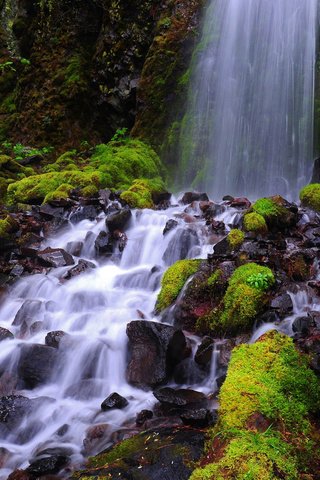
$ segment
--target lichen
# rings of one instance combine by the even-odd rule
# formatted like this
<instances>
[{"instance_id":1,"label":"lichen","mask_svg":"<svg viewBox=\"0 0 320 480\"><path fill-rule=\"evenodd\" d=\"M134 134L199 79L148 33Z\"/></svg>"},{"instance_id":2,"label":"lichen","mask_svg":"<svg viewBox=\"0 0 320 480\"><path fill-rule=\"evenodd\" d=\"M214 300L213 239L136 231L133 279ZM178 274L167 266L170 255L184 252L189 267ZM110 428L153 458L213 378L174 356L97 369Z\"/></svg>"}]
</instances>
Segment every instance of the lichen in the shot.
<instances>
[{"instance_id":1,"label":"lichen","mask_svg":"<svg viewBox=\"0 0 320 480\"><path fill-rule=\"evenodd\" d=\"M316 183L317 184L310 184L302 188L300 192L300 199L303 206L309 207L316 211L320 212L320 184Z\"/></svg>"},{"instance_id":2,"label":"lichen","mask_svg":"<svg viewBox=\"0 0 320 480\"><path fill-rule=\"evenodd\" d=\"M161 286L161 290L158 296L156 306L156 311L160 312L171 305L178 296L181 290L190 276L196 273L200 266L201 260L188 260L180 260L168 268L164 275L162 279Z\"/></svg>"},{"instance_id":3,"label":"lichen","mask_svg":"<svg viewBox=\"0 0 320 480\"><path fill-rule=\"evenodd\" d=\"M308 368L306 360L296 350L291 338L274 331L265 335L255 344L239 346L233 350L227 377L220 392L219 422L212 432L208 444L209 451L213 442L217 446L220 442L220 457L214 458L214 450L207 465L194 471L190 480L229 479L233 478L259 480L282 478L293 480L300 478L300 473L310 473L311 456L318 455L314 449L316 439L310 419L310 415L317 411L320 405L320 384L314 373Z\"/></svg>"}]
</instances>

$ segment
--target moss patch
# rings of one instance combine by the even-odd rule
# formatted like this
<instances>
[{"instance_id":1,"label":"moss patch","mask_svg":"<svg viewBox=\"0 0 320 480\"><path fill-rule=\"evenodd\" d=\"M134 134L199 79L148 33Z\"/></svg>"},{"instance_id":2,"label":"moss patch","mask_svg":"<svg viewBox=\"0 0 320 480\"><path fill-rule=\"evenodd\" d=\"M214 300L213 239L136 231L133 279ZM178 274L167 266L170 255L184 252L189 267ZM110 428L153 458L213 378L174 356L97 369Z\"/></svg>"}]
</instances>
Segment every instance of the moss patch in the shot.
<instances>
[{"instance_id":1,"label":"moss patch","mask_svg":"<svg viewBox=\"0 0 320 480\"><path fill-rule=\"evenodd\" d=\"M241 230L237 229L232 229L229 233L227 237L227 240L231 249L234 250L235 250L239 249L243 242L245 237L244 233Z\"/></svg>"},{"instance_id":2,"label":"moss patch","mask_svg":"<svg viewBox=\"0 0 320 480\"><path fill-rule=\"evenodd\" d=\"M212 442L220 443L220 458L214 458L215 452L207 456L212 459L207 466L194 470L190 480L233 478L259 480L280 478L293 479L300 478L299 474L303 472L307 473L312 460L311 456L315 455L314 431L309 416L320 408L320 384L314 373L308 368L306 360L296 351L292 339L276 332L269 332L253 345L242 345L233 351L226 380L221 389L220 396L219 423L214 429L208 446L210 450Z\"/></svg>"},{"instance_id":3,"label":"moss patch","mask_svg":"<svg viewBox=\"0 0 320 480\"><path fill-rule=\"evenodd\" d=\"M156 306L156 311L160 312L164 309L170 306L178 296L181 290L190 276L196 273L200 265L201 260L180 260L167 269L162 279L161 286L161 290L158 296Z\"/></svg>"},{"instance_id":4,"label":"moss patch","mask_svg":"<svg viewBox=\"0 0 320 480\"><path fill-rule=\"evenodd\" d=\"M268 229L266 222L264 218L261 214L254 212L250 213L248 213L244 216L243 223L244 229L248 232L252 232L260 234L267 233Z\"/></svg>"},{"instance_id":5,"label":"moss patch","mask_svg":"<svg viewBox=\"0 0 320 480\"><path fill-rule=\"evenodd\" d=\"M319 212L320 210L320 184L312 184L305 186L300 192L300 199L303 206L309 207Z\"/></svg>"},{"instance_id":6,"label":"moss patch","mask_svg":"<svg viewBox=\"0 0 320 480\"><path fill-rule=\"evenodd\" d=\"M145 179L141 179L135 180L129 189L123 192L119 197L126 202L131 208L150 208L154 207L153 197L152 199L153 194L160 193L164 192L165 190L163 181L159 178L151 180Z\"/></svg>"}]
</instances>

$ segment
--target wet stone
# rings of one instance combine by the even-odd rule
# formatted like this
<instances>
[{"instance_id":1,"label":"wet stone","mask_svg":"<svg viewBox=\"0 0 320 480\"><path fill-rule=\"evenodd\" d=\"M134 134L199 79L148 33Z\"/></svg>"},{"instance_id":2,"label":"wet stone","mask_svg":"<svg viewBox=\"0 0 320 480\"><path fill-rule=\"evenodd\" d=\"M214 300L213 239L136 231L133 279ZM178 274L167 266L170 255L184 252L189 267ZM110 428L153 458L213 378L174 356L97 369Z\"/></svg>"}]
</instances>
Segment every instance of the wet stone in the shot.
<instances>
[{"instance_id":1,"label":"wet stone","mask_svg":"<svg viewBox=\"0 0 320 480\"><path fill-rule=\"evenodd\" d=\"M138 426L142 426L146 421L151 419L153 416L153 412L145 409L143 410L137 414L136 419L136 425Z\"/></svg>"},{"instance_id":2,"label":"wet stone","mask_svg":"<svg viewBox=\"0 0 320 480\"><path fill-rule=\"evenodd\" d=\"M21 346L21 352L17 368L19 378L21 379L26 388L32 389L40 385L48 382L54 370L58 357L58 353L56 349L45 345L31 344L26 344Z\"/></svg>"},{"instance_id":3,"label":"wet stone","mask_svg":"<svg viewBox=\"0 0 320 480\"><path fill-rule=\"evenodd\" d=\"M293 304L291 298L289 294L285 293L273 299L271 303L271 307L276 310L278 311L278 312L281 316L285 315L289 313L293 310Z\"/></svg>"},{"instance_id":4,"label":"wet stone","mask_svg":"<svg viewBox=\"0 0 320 480\"><path fill-rule=\"evenodd\" d=\"M77 265L73 267L69 270L62 276L62 280L68 280L83 273L89 269L92 269L97 267L94 263L87 260L80 259L77 264Z\"/></svg>"},{"instance_id":5,"label":"wet stone","mask_svg":"<svg viewBox=\"0 0 320 480\"><path fill-rule=\"evenodd\" d=\"M310 328L314 326L314 322L311 316L298 316L294 321L292 325L292 329L294 333L297 333L303 335L307 335L310 329Z\"/></svg>"},{"instance_id":6,"label":"wet stone","mask_svg":"<svg viewBox=\"0 0 320 480\"><path fill-rule=\"evenodd\" d=\"M170 231L177 227L178 223L179 222L173 219L169 219L166 223L165 227L163 231L163 235L164 235Z\"/></svg>"},{"instance_id":7,"label":"wet stone","mask_svg":"<svg viewBox=\"0 0 320 480\"><path fill-rule=\"evenodd\" d=\"M56 268L61 267L73 265L74 261L72 256L64 250L59 248L53 248L48 247L45 250L38 252L37 257L44 266Z\"/></svg>"},{"instance_id":8,"label":"wet stone","mask_svg":"<svg viewBox=\"0 0 320 480\"><path fill-rule=\"evenodd\" d=\"M69 219L71 223L75 224L87 219L93 221L97 217L98 213L96 209L93 205L83 205L85 206L78 207L76 211L75 211L70 215Z\"/></svg>"},{"instance_id":9,"label":"wet stone","mask_svg":"<svg viewBox=\"0 0 320 480\"><path fill-rule=\"evenodd\" d=\"M66 251L71 255L73 255L78 257L82 254L81 253L83 246L83 242L78 241L74 241L72 242L68 242L66 247Z\"/></svg>"},{"instance_id":10,"label":"wet stone","mask_svg":"<svg viewBox=\"0 0 320 480\"><path fill-rule=\"evenodd\" d=\"M113 252L113 247L112 236L108 233L104 231L101 231L98 235L95 241L95 249L97 253L97 255L101 256L104 255L111 255Z\"/></svg>"},{"instance_id":11,"label":"wet stone","mask_svg":"<svg viewBox=\"0 0 320 480\"><path fill-rule=\"evenodd\" d=\"M170 404L176 406L184 406L192 404L207 404L207 397L201 392L196 391L189 389L175 389L167 387L157 389L153 392L154 396L162 403Z\"/></svg>"},{"instance_id":12,"label":"wet stone","mask_svg":"<svg viewBox=\"0 0 320 480\"><path fill-rule=\"evenodd\" d=\"M192 192L185 192L181 200L181 203L185 205L188 204L189 204L195 201L209 201L208 195L206 193Z\"/></svg>"},{"instance_id":13,"label":"wet stone","mask_svg":"<svg viewBox=\"0 0 320 480\"><path fill-rule=\"evenodd\" d=\"M129 403L126 398L122 397L122 396L115 392L110 395L102 402L101 407L102 410L105 411L113 409L122 409L126 407Z\"/></svg>"},{"instance_id":14,"label":"wet stone","mask_svg":"<svg viewBox=\"0 0 320 480\"><path fill-rule=\"evenodd\" d=\"M62 331L52 331L47 334L45 338L45 344L50 347L57 348L59 348L60 343L63 338L67 335L68 335L66 332Z\"/></svg>"},{"instance_id":15,"label":"wet stone","mask_svg":"<svg viewBox=\"0 0 320 480\"><path fill-rule=\"evenodd\" d=\"M4 340L11 339L15 338L14 337L14 336L8 329L1 327L0 328L0 342Z\"/></svg>"},{"instance_id":16,"label":"wet stone","mask_svg":"<svg viewBox=\"0 0 320 480\"><path fill-rule=\"evenodd\" d=\"M27 467L26 472L30 473L30 474L38 476L42 476L50 474L55 474L59 472L63 468L67 466L69 462L69 458L63 455L55 455L50 457L44 458L37 460L32 463Z\"/></svg>"},{"instance_id":17,"label":"wet stone","mask_svg":"<svg viewBox=\"0 0 320 480\"><path fill-rule=\"evenodd\" d=\"M117 230L124 230L132 216L131 209L130 211L129 207L124 207L124 208L118 211L107 216L106 221L106 225L109 231L112 233Z\"/></svg>"}]
</instances>

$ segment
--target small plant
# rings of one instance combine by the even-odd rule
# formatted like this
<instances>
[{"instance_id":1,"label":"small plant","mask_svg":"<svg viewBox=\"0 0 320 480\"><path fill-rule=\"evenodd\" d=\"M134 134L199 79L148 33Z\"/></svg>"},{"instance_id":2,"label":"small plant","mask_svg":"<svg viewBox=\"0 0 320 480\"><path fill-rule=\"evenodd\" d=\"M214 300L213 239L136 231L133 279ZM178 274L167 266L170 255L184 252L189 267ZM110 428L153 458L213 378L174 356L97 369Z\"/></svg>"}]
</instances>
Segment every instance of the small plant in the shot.
<instances>
[{"instance_id":1,"label":"small plant","mask_svg":"<svg viewBox=\"0 0 320 480\"><path fill-rule=\"evenodd\" d=\"M120 141L127 137L128 135L128 128L124 127L123 128L117 129L116 133L113 136L111 140L112 141Z\"/></svg>"},{"instance_id":2,"label":"small plant","mask_svg":"<svg viewBox=\"0 0 320 480\"><path fill-rule=\"evenodd\" d=\"M248 285L261 291L265 291L266 290L273 285L274 281L274 277L272 273L268 272L261 272L259 273L253 274L248 277L246 281Z\"/></svg>"},{"instance_id":3,"label":"small plant","mask_svg":"<svg viewBox=\"0 0 320 480\"><path fill-rule=\"evenodd\" d=\"M31 64L30 60L29 60L25 58L21 58L20 61L21 64L25 66L29 66Z\"/></svg>"},{"instance_id":4,"label":"small plant","mask_svg":"<svg viewBox=\"0 0 320 480\"><path fill-rule=\"evenodd\" d=\"M7 61L3 63L0 63L0 73L2 73L6 71L11 71L15 72L16 70L13 66L13 62L11 61Z\"/></svg>"}]
</instances>

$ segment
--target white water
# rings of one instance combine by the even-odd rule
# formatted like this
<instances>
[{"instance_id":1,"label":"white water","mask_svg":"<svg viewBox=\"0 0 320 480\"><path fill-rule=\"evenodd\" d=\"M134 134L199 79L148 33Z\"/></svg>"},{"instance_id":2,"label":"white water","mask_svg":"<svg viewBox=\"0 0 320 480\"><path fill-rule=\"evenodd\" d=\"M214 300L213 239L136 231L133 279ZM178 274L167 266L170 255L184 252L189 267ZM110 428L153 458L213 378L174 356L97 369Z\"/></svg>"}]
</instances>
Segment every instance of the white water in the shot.
<instances>
[{"instance_id":1,"label":"white water","mask_svg":"<svg viewBox=\"0 0 320 480\"><path fill-rule=\"evenodd\" d=\"M203 33L194 61L194 74L189 93L189 105L183 124L181 139L181 163L178 171L184 187L193 183L195 187L203 189L216 199L225 194L250 196L254 198L274 194L281 194L288 198L297 198L298 190L311 179L313 160L313 119L315 54L318 0L211 0L206 12Z\"/></svg>"},{"instance_id":2,"label":"white water","mask_svg":"<svg viewBox=\"0 0 320 480\"><path fill-rule=\"evenodd\" d=\"M61 341L59 349L61 359L50 382L34 389L14 392L32 398L43 397L35 412L5 438L0 439L0 445L12 453L0 474L0 478L5 479L14 468L25 468L36 454L48 448L68 449L73 465L81 465L84 439L89 426L107 423L109 437L125 423L134 426L136 414L143 409L150 409L156 400L151 392L145 392L129 385L126 380L127 352L126 324L139 317L138 309L148 319L158 321L152 314L164 269L181 257L179 236L182 231L194 230L193 243L200 237L200 244L191 246L189 255L201 257L207 250L204 220L188 225L179 217L184 207L173 207L168 210L156 212L151 210L133 212L133 217L127 233L128 243L120 260L99 262L95 260L97 268L63 283L59 279L69 267L53 269L46 275L39 274L22 278L12 289L4 304L0 308L0 325L15 333L16 339L3 341L0 350L0 369L5 365L6 375L14 371L19 358L21 345L25 343L44 344L46 332L60 330L70 334ZM83 221L76 226L72 225L57 237L47 240L46 245L65 248L69 241L84 241L89 230L97 234L106 227L102 216L98 222ZM43 322L40 332L21 338L20 326L11 326L16 314L26 300L41 301L34 304L29 323L37 321ZM124 410L101 411L100 404L111 392L117 392L129 400L129 404ZM168 218L177 218L179 226L164 236L162 233ZM82 250L90 261L95 248L91 236ZM65 424L70 426L63 436L56 433ZM210 391L208 385L202 385L203 391ZM102 447L108 446L108 434ZM155 265L160 268L152 270Z\"/></svg>"}]
</instances>

